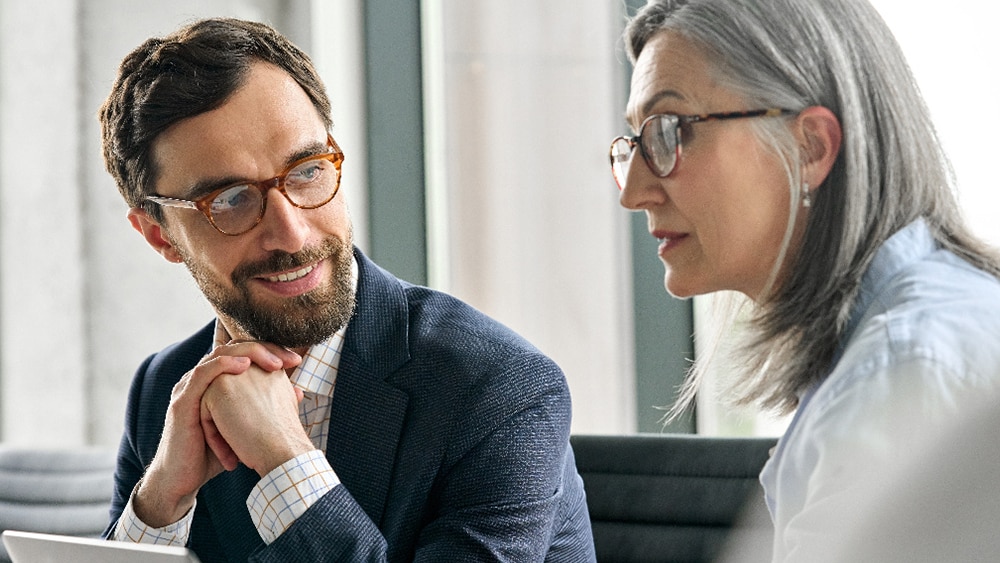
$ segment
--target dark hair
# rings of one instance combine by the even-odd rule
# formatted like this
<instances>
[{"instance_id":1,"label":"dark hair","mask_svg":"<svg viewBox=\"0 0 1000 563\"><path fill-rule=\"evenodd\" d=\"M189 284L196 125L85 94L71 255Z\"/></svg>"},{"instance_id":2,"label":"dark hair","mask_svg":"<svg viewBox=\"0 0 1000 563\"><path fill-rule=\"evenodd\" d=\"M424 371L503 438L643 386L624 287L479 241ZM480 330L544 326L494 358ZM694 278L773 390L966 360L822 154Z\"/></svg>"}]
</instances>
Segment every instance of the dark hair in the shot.
<instances>
[{"instance_id":1,"label":"dark hair","mask_svg":"<svg viewBox=\"0 0 1000 563\"><path fill-rule=\"evenodd\" d=\"M892 33L868 0L650 0L629 23L623 40L634 62L653 35L666 31L675 32L698 47L715 70L715 78L753 106L799 109L822 105L836 114L843 131L843 144L832 170L815 194L799 254L785 256L787 241L773 270L788 264L787 276L752 306L740 358L740 377L729 386L738 403L753 403L785 413L796 407L800 394L825 376L847 322L864 274L878 249L893 234L914 220L923 219L940 244L991 275L1000 276L1000 262L995 251L968 231L955 198L951 168L913 76ZM801 150L782 121L763 120L755 125L759 137L784 159L790 203L789 229L799 207ZM711 357L698 359L673 413L690 403ZM738 310L726 315L731 324L737 322Z\"/></svg>"},{"instance_id":2,"label":"dark hair","mask_svg":"<svg viewBox=\"0 0 1000 563\"><path fill-rule=\"evenodd\" d=\"M157 171L151 157L151 145L158 135L176 122L218 108L244 83L253 63L264 62L277 66L290 74L308 95L327 127L331 127L330 104L323 85L309 57L286 38L265 24L229 18L199 20L165 37L148 39L123 59L111 92L99 111L105 164L129 206L143 208L159 221L163 218L159 206L146 204L144 198L152 193Z\"/></svg>"}]
</instances>

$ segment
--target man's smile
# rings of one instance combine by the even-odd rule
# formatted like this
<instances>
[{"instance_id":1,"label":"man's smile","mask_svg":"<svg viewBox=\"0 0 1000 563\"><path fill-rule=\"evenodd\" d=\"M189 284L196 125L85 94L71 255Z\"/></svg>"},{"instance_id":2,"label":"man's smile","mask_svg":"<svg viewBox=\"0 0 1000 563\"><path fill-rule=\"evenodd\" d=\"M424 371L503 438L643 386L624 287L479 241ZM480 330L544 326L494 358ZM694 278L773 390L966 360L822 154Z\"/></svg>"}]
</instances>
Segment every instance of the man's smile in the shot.
<instances>
[{"instance_id":1,"label":"man's smile","mask_svg":"<svg viewBox=\"0 0 1000 563\"><path fill-rule=\"evenodd\" d=\"M315 265L311 265L292 272L283 273L266 277L267 280L271 282L286 282L295 280L305 276L315 268Z\"/></svg>"}]
</instances>

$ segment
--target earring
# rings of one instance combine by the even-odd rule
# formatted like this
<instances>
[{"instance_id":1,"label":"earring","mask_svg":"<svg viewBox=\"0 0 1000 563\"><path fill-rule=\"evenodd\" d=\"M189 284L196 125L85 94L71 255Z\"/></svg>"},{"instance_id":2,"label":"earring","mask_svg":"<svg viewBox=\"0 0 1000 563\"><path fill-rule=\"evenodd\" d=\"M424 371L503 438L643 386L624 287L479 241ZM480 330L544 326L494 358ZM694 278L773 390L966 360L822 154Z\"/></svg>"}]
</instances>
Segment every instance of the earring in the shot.
<instances>
[{"instance_id":1,"label":"earring","mask_svg":"<svg viewBox=\"0 0 1000 563\"><path fill-rule=\"evenodd\" d=\"M811 194L810 187L808 183L803 183L802 187L801 196L801 203L803 208L807 208L811 207Z\"/></svg>"}]
</instances>

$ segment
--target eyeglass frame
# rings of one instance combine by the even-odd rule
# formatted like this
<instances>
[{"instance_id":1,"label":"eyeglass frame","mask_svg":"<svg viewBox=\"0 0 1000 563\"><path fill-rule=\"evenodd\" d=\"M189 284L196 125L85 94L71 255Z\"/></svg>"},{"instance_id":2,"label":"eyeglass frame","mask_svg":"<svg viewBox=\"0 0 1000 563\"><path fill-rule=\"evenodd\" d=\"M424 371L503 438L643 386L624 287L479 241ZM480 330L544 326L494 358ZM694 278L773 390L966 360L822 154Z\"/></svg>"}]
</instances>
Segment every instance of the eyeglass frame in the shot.
<instances>
[{"instance_id":1,"label":"eyeglass frame","mask_svg":"<svg viewBox=\"0 0 1000 563\"><path fill-rule=\"evenodd\" d=\"M628 162L632 159L637 146L647 166L657 177L666 178L675 170L680 159L682 150L681 126L706 121L759 117L773 117L785 115L797 114L799 111L783 108L767 108L754 110L724 112L694 115L684 115L660 113L651 115L644 119L638 130L638 134L633 136L621 135L612 140L609 150L609 158L612 169L612 175L620 191L624 189L624 176L620 183L615 171L615 145L620 141L624 141L629 145ZM652 121L664 117L671 117L675 119L674 131L676 136L675 143L675 155L670 169L661 173L652 161L642 140L642 136L646 126Z\"/></svg>"},{"instance_id":2,"label":"eyeglass frame","mask_svg":"<svg viewBox=\"0 0 1000 563\"><path fill-rule=\"evenodd\" d=\"M143 199L166 207L193 209L201 211L212 226L219 232L227 236L237 236L247 233L258 225L266 214L267 196L270 189L277 189L290 204L300 209L316 209L325 205L334 199L339 192L341 184L341 168L344 158L344 154L331 135L327 133L327 145L332 151L298 159L288 165L279 175L263 181L241 181L228 184L194 200L155 195L147 196ZM332 162L337 172L336 184L329 198L316 205L300 205L293 201L285 189L288 174L302 164L314 160L327 160ZM220 194L234 187L244 185L258 190L261 195L260 211L254 223L244 230L234 233L224 231L216 224L210 209L212 201Z\"/></svg>"}]
</instances>

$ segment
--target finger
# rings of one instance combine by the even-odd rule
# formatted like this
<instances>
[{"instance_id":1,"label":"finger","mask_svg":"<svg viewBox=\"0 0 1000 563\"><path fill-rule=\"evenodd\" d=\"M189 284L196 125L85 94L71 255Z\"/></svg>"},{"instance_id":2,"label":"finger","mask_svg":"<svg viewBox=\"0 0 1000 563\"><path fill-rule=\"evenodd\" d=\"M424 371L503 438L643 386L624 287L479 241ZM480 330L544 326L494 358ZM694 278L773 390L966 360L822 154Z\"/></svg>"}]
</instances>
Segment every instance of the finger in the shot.
<instances>
[{"instance_id":1,"label":"finger","mask_svg":"<svg viewBox=\"0 0 1000 563\"><path fill-rule=\"evenodd\" d=\"M237 467L240 460L234 451L228 443L217 430L213 423L204 423L203 428L205 433L206 443L210 453L225 470L231 471Z\"/></svg>"},{"instance_id":2,"label":"finger","mask_svg":"<svg viewBox=\"0 0 1000 563\"><path fill-rule=\"evenodd\" d=\"M219 358L228 356L249 358L251 362L256 364L268 371L274 371L283 367L285 362L281 355L262 343L254 341L231 341L233 342L218 346L209 354L209 358Z\"/></svg>"},{"instance_id":3,"label":"finger","mask_svg":"<svg viewBox=\"0 0 1000 563\"><path fill-rule=\"evenodd\" d=\"M227 374L238 375L247 371L253 364L253 360L245 356L232 356L224 355L216 357L207 357L185 376L187 380L182 391L186 394L198 397L199 402L201 396L219 375Z\"/></svg>"},{"instance_id":4,"label":"finger","mask_svg":"<svg viewBox=\"0 0 1000 563\"><path fill-rule=\"evenodd\" d=\"M252 362L260 366L266 371L275 371L279 369L288 369L299 365L302 359L296 352L269 342L244 340L234 340L224 345L216 348L211 355L215 357L224 355L249 357Z\"/></svg>"},{"instance_id":5,"label":"finger","mask_svg":"<svg viewBox=\"0 0 1000 563\"><path fill-rule=\"evenodd\" d=\"M236 468L239 462L239 458L228 442L222 435L211 416L211 414L207 407L202 405L202 426L206 444L211 452L226 471L230 471Z\"/></svg>"},{"instance_id":6,"label":"finger","mask_svg":"<svg viewBox=\"0 0 1000 563\"><path fill-rule=\"evenodd\" d=\"M181 417L181 424L190 427L199 425L200 412L202 398L206 391L219 376L225 374L242 374L253 366L249 358L224 356L219 358L203 359L201 363L183 376L173 389L171 397L172 410L176 411Z\"/></svg>"},{"instance_id":7,"label":"finger","mask_svg":"<svg viewBox=\"0 0 1000 563\"><path fill-rule=\"evenodd\" d=\"M268 342L259 341L258 344L262 345L271 353L280 359L282 363L281 369L288 369L296 366L300 364L303 358L297 353L284 347Z\"/></svg>"}]
</instances>

